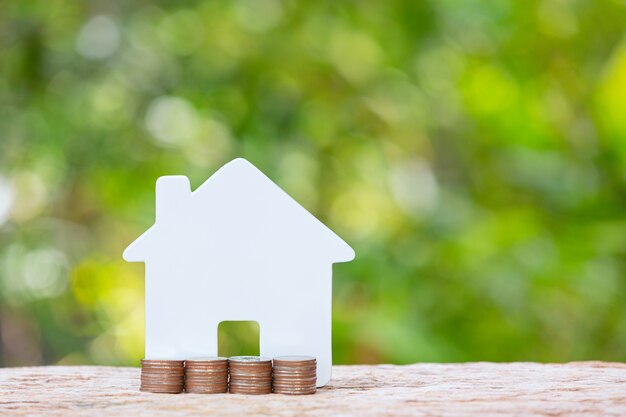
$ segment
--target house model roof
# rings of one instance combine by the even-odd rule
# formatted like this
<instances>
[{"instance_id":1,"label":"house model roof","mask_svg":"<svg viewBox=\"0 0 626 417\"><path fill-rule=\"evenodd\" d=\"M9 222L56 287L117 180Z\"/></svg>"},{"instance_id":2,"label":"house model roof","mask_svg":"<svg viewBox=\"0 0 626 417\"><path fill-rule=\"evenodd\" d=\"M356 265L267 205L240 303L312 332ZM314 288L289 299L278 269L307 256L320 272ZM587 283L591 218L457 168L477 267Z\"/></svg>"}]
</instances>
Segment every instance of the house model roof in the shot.
<instances>
[{"instance_id":1,"label":"house model roof","mask_svg":"<svg viewBox=\"0 0 626 417\"><path fill-rule=\"evenodd\" d=\"M230 249L229 253L242 258L267 257L269 253L278 253L286 257L309 256L332 262L346 262L355 258L354 250L337 235L305 209L246 159L238 158L226 164L192 193L188 178L184 176L166 176L158 179L156 189L156 223L125 249L123 256L126 261L142 262L178 251L200 253L204 250L210 251L219 245L220 251Z\"/></svg>"}]
</instances>

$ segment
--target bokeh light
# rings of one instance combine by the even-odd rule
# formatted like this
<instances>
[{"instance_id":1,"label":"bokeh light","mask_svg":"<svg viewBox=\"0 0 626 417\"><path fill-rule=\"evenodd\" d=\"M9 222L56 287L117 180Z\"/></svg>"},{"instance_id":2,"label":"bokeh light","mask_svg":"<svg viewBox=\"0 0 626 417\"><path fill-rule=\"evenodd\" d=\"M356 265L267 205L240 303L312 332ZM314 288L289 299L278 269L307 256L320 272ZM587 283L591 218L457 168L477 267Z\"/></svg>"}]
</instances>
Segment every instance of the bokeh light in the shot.
<instances>
[{"instance_id":1,"label":"bokeh light","mask_svg":"<svg viewBox=\"0 0 626 417\"><path fill-rule=\"evenodd\" d=\"M563 361L585 359L626 360L626 71L626 7L623 1L534 0L523 2L430 1L340 2L298 2L290 0L134 2L3 2L0 6L0 319L0 366L86 363L136 365L143 354L143 265L123 262L121 251L154 221L154 184L159 175L187 174L194 189L224 163L241 155L254 163L357 250L355 262L334 266L333 341L335 363L493 360ZM225 332L220 344L235 350L253 338L236 330Z\"/></svg>"}]
</instances>

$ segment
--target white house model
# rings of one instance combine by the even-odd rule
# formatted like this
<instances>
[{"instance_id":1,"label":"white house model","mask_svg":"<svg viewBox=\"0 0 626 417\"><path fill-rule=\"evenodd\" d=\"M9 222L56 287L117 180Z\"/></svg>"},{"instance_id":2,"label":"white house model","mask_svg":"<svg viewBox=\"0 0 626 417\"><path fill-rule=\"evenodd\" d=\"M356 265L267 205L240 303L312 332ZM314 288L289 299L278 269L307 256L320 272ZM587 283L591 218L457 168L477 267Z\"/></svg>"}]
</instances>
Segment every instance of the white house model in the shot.
<instances>
[{"instance_id":1,"label":"white house model","mask_svg":"<svg viewBox=\"0 0 626 417\"><path fill-rule=\"evenodd\" d=\"M332 364L331 330L332 264L354 260L355 253L351 247L294 200L247 160L235 159L225 165L192 193L187 176L165 176L158 179L156 185L156 223L124 250L123 259L132 262L145 262L145 294L146 300L145 357L151 359L183 359L217 355L218 324L223 321L257 321L260 327L260 354L269 357L284 355L310 355L318 358L317 385L322 386L330 381Z\"/></svg>"}]
</instances>

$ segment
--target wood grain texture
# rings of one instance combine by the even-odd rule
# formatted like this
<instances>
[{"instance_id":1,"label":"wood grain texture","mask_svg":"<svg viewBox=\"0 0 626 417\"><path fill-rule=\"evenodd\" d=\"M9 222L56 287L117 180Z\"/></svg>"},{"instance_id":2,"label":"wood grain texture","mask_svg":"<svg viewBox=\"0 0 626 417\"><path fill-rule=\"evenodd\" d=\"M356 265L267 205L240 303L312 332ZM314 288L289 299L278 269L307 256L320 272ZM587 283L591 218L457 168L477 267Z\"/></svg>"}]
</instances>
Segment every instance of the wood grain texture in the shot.
<instances>
[{"instance_id":1,"label":"wood grain texture","mask_svg":"<svg viewBox=\"0 0 626 417\"><path fill-rule=\"evenodd\" d=\"M275 394L261 396L181 394L176 395L139 393L139 368L99 367L33 367L0 369L0 416L48 415L55 416L171 416L214 415L237 416L247 415L298 416L476 416L513 415L546 416L626 416L626 363L577 362L565 364L511 363L503 364L486 363L355 366L334 366L332 383L313 395L292 397Z\"/></svg>"}]
</instances>

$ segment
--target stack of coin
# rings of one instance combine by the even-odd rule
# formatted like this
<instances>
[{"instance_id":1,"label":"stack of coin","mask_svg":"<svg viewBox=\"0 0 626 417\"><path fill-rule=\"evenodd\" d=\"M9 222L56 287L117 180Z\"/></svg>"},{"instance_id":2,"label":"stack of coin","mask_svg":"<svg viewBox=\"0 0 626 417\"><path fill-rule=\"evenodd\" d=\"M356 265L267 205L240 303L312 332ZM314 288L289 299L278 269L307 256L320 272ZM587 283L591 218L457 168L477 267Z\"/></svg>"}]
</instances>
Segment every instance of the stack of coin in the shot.
<instances>
[{"instance_id":1,"label":"stack of coin","mask_svg":"<svg viewBox=\"0 0 626 417\"><path fill-rule=\"evenodd\" d=\"M183 391L184 383L184 361L180 360L155 360L141 359L141 382L140 391L156 393L179 393Z\"/></svg>"},{"instance_id":2,"label":"stack of coin","mask_svg":"<svg viewBox=\"0 0 626 417\"><path fill-rule=\"evenodd\" d=\"M230 380L229 387L231 393L240 394L268 394L272 392L272 361L268 358L256 356L236 356L229 358L229 364Z\"/></svg>"},{"instance_id":3,"label":"stack of coin","mask_svg":"<svg viewBox=\"0 0 626 417\"><path fill-rule=\"evenodd\" d=\"M228 391L228 359L221 357L210 357L208 358L196 358L186 361L185 372L185 388L186 392L191 393L207 394L214 393L224 393Z\"/></svg>"},{"instance_id":4,"label":"stack of coin","mask_svg":"<svg viewBox=\"0 0 626 417\"><path fill-rule=\"evenodd\" d=\"M314 394L316 391L316 361L315 357L307 356L280 356L273 359L273 374L274 378L273 385L273 391L276 393L292 395L297 395Z\"/></svg>"}]
</instances>

